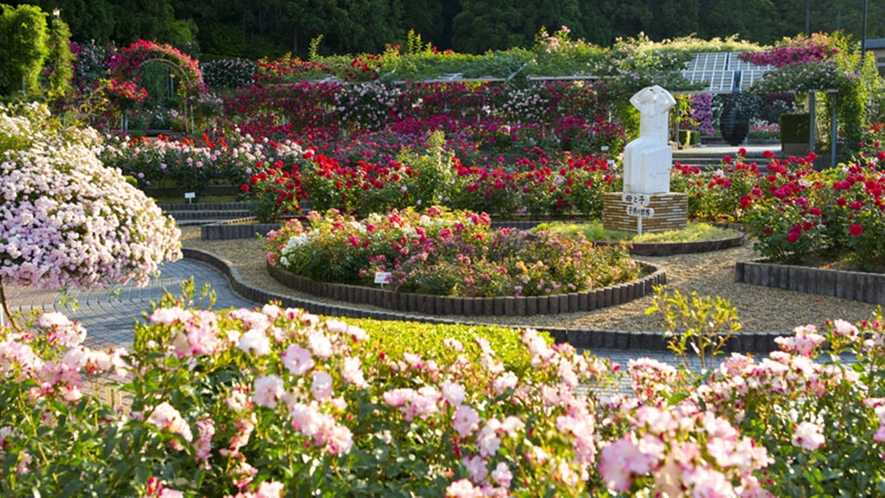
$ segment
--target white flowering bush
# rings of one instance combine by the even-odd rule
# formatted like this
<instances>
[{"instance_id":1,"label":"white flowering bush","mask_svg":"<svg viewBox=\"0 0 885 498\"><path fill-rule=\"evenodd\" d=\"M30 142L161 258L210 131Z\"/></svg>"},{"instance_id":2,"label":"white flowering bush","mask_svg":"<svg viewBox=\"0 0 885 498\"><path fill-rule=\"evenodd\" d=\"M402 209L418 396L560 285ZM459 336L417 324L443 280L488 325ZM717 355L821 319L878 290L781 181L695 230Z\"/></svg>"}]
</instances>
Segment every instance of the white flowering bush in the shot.
<instances>
[{"instance_id":1,"label":"white flowering bush","mask_svg":"<svg viewBox=\"0 0 885 498\"><path fill-rule=\"evenodd\" d=\"M242 87L249 87L252 83L257 69L257 65L254 61L237 58L232 59L220 59L200 64L203 76L204 82L214 90L232 90Z\"/></svg>"},{"instance_id":2,"label":"white flowering bush","mask_svg":"<svg viewBox=\"0 0 885 498\"><path fill-rule=\"evenodd\" d=\"M181 258L179 232L172 218L164 216L155 203L126 182L120 171L104 167L95 154L101 140L93 130L63 129L53 123L46 108L37 104L11 107L0 106L0 230L0 277L5 285L27 285L45 288L92 288L112 284L122 284L134 278L140 284L146 284L151 274L156 273L161 262Z\"/></svg>"},{"instance_id":3,"label":"white flowering bush","mask_svg":"<svg viewBox=\"0 0 885 498\"><path fill-rule=\"evenodd\" d=\"M339 125L349 130L358 129L378 130L388 123L397 121L402 118L399 100L401 91L398 87L377 82L366 82L362 83L342 83L339 92L334 95Z\"/></svg>"},{"instance_id":4,"label":"white flowering bush","mask_svg":"<svg viewBox=\"0 0 885 498\"><path fill-rule=\"evenodd\" d=\"M265 137L258 139L234 129L224 135L211 136L204 132L198 140L190 138L176 139L161 135L154 139L118 137L108 137L100 157L105 164L121 169L124 174L135 177L140 187L159 186L176 186L201 195L213 181L220 180L237 186L247 182L254 171L258 171L264 166L290 166L303 156L302 148L295 141L287 139L276 141Z\"/></svg>"}]
</instances>

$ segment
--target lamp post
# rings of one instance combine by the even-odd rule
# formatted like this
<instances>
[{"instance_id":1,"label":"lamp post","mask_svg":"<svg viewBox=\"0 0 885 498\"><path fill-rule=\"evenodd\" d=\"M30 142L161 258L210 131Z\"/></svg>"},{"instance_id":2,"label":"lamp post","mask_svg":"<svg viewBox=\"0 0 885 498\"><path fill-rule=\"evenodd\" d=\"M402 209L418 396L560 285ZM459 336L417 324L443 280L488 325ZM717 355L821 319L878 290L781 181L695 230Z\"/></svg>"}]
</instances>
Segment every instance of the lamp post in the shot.
<instances>
[{"instance_id":1,"label":"lamp post","mask_svg":"<svg viewBox=\"0 0 885 498\"><path fill-rule=\"evenodd\" d=\"M811 0L806 0L806 14L805 33L806 37L810 36L811 32L810 21L811 15Z\"/></svg>"},{"instance_id":2,"label":"lamp post","mask_svg":"<svg viewBox=\"0 0 885 498\"><path fill-rule=\"evenodd\" d=\"M814 152L816 139L815 134L815 114L816 100L814 91L810 91L808 94L807 99L809 114L809 152ZM806 37L810 37L811 31L811 0L806 0L806 16L805 33Z\"/></svg>"},{"instance_id":3,"label":"lamp post","mask_svg":"<svg viewBox=\"0 0 885 498\"><path fill-rule=\"evenodd\" d=\"M860 64L862 69L865 59L866 48L867 26L867 14L868 0L863 0L862 21L861 44L861 60Z\"/></svg>"},{"instance_id":4,"label":"lamp post","mask_svg":"<svg viewBox=\"0 0 885 498\"><path fill-rule=\"evenodd\" d=\"M56 7L52 11L52 15L55 20L57 20L61 17L60 16L61 9L60 9Z\"/></svg>"}]
</instances>

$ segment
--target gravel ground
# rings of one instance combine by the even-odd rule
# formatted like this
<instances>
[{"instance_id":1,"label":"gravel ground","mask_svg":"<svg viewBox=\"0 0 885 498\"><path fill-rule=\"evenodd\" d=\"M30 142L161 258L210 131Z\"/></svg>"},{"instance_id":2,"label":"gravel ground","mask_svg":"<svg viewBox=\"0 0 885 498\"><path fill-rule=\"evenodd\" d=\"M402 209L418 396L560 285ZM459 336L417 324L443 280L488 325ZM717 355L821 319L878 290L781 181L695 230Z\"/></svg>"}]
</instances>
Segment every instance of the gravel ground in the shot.
<instances>
[{"instance_id":1,"label":"gravel ground","mask_svg":"<svg viewBox=\"0 0 885 498\"><path fill-rule=\"evenodd\" d=\"M665 268L668 281L667 288L686 294L696 292L701 296L720 296L728 300L736 309L744 332L788 332L798 325L813 324L821 326L828 319L840 318L855 322L872 317L877 306L843 299L751 285L735 282L734 262L751 260L758 257L752 249L752 242L747 242L743 246L717 252L660 257L641 257L640 259ZM494 324L605 330L640 331L662 331L660 315L646 315L645 311L652 303L648 296L624 305L595 311L530 317L464 317L464 321L484 321ZM268 275L265 268L264 250L259 239L220 241L201 241L199 227L182 227L183 246L208 251L231 262L249 284L270 291L297 297L330 302L282 286Z\"/></svg>"}]
</instances>

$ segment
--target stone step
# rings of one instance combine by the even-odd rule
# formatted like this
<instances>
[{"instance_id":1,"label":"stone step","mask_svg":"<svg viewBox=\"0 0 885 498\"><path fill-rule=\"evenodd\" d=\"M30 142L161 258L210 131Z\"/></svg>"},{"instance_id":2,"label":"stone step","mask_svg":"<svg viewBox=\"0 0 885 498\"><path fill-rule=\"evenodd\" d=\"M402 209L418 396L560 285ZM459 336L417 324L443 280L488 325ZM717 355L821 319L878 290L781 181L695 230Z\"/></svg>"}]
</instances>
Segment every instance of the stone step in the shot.
<instances>
[{"instance_id":1,"label":"stone step","mask_svg":"<svg viewBox=\"0 0 885 498\"><path fill-rule=\"evenodd\" d=\"M251 215L251 212L247 209L241 209L237 210L212 210L190 211L167 211L166 213L178 220L209 219L219 220L222 219L234 219L247 217Z\"/></svg>"},{"instance_id":2,"label":"stone step","mask_svg":"<svg viewBox=\"0 0 885 498\"><path fill-rule=\"evenodd\" d=\"M248 209L249 205L246 203L235 202L217 203L204 203L198 202L196 203L186 203L166 204L158 203L158 207L167 212L190 211L203 211L216 210L214 211L241 210Z\"/></svg>"}]
</instances>

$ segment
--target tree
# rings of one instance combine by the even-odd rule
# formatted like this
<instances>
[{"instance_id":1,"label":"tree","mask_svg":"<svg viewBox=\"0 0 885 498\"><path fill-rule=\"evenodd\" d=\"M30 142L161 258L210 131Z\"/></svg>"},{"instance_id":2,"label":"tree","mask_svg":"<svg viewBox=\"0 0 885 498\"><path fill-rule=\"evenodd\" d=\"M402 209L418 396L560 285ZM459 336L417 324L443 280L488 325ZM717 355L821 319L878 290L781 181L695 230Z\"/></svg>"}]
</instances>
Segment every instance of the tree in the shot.
<instances>
[{"instance_id":1,"label":"tree","mask_svg":"<svg viewBox=\"0 0 885 498\"><path fill-rule=\"evenodd\" d=\"M71 32L71 36L74 40L85 41L93 40L102 44L108 43L111 39L112 30L115 23L108 0L27 0L10 2L12 6L27 4L39 6L45 12L50 12L56 9L60 10L62 19L68 23Z\"/></svg>"},{"instance_id":2,"label":"tree","mask_svg":"<svg viewBox=\"0 0 885 498\"><path fill-rule=\"evenodd\" d=\"M515 0L461 0L462 11L453 18L453 46L455 50L468 53L482 53L488 50L503 50L514 47L531 45L532 37L524 34L524 22L523 13L517 6Z\"/></svg>"},{"instance_id":3,"label":"tree","mask_svg":"<svg viewBox=\"0 0 885 498\"><path fill-rule=\"evenodd\" d=\"M12 95L19 91L23 94L29 94L36 93L39 89L39 77L45 60L48 54L46 14L38 7L30 5L21 5L15 8L3 4L0 19L0 38L5 46L4 60L2 72L7 73L4 83L3 94Z\"/></svg>"},{"instance_id":4,"label":"tree","mask_svg":"<svg viewBox=\"0 0 885 498\"><path fill-rule=\"evenodd\" d=\"M525 22L522 35L532 40L541 27L547 27L549 31L555 31L562 27L568 27L573 36L581 39L584 35L583 23L581 21L581 12L579 2L575 0L536 0L527 3L523 10L523 15Z\"/></svg>"},{"instance_id":5,"label":"tree","mask_svg":"<svg viewBox=\"0 0 885 498\"><path fill-rule=\"evenodd\" d=\"M778 11L772 0L747 0L741 3L739 8L734 3L717 0L700 0L699 35L703 38L725 37L737 34L743 39L765 44L770 44L783 36L778 31L779 22Z\"/></svg>"},{"instance_id":6,"label":"tree","mask_svg":"<svg viewBox=\"0 0 885 498\"><path fill-rule=\"evenodd\" d=\"M407 29L412 29L417 33L421 35L424 40L429 41L435 45L440 46L443 41L443 34L445 27L443 20L443 6L441 0L410 0L403 3L403 27Z\"/></svg>"},{"instance_id":7,"label":"tree","mask_svg":"<svg viewBox=\"0 0 885 498\"><path fill-rule=\"evenodd\" d=\"M64 95L70 91L73 74L73 62L75 58L71 51L70 42L71 33L67 24L59 18L53 18L50 25L48 49L49 53L46 61L49 72L49 86L50 92L56 95Z\"/></svg>"}]
</instances>

